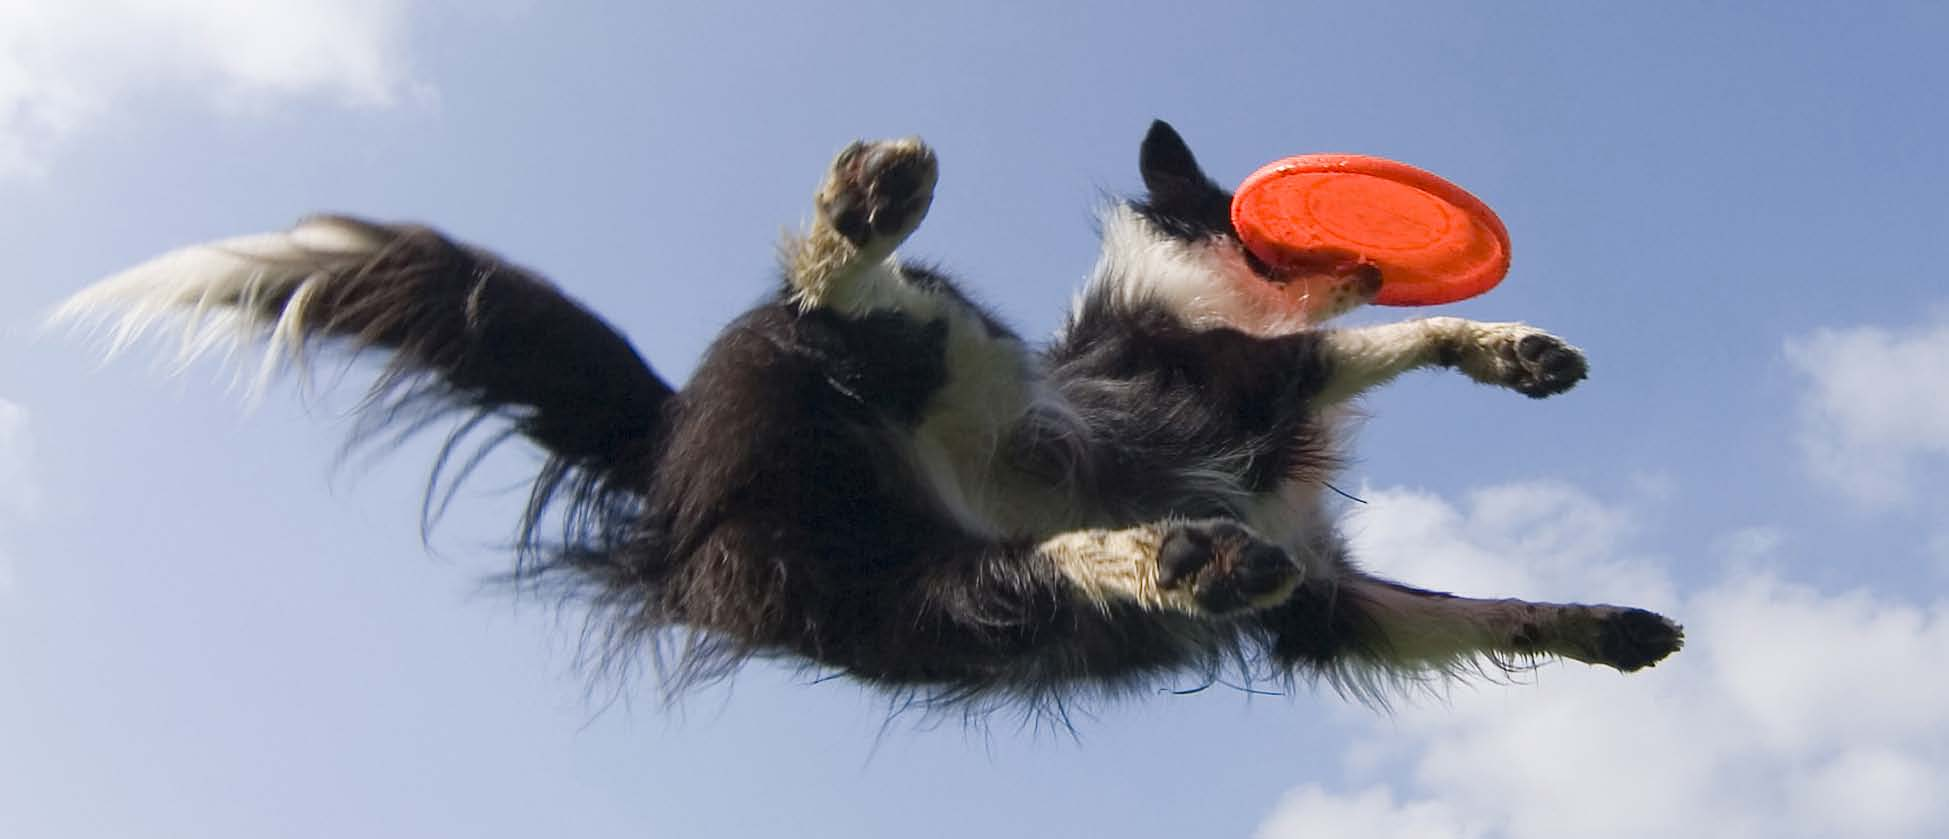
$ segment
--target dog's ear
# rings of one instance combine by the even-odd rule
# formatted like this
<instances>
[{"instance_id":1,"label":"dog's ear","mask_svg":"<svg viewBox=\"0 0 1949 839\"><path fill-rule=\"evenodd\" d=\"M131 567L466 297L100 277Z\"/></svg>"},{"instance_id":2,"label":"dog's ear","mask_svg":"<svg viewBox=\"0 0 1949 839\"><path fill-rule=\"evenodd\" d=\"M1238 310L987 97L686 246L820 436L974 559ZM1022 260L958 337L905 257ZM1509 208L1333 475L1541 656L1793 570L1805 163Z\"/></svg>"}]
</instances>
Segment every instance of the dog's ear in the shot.
<instances>
[{"instance_id":1,"label":"dog's ear","mask_svg":"<svg viewBox=\"0 0 1949 839\"><path fill-rule=\"evenodd\" d=\"M1144 200L1135 203L1139 211L1168 234L1189 239L1231 232L1230 207L1232 196L1204 173L1185 142L1170 125L1161 121L1154 121L1141 146L1139 166L1148 194Z\"/></svg>"},{"instance_id":2,"label":"dog's ear","mask_svg":"<svg viewBox=\"0 0 1949 839\"><path fill-rule=\"evenodd\" d=\"M1143 141L1140 151L1139 168L1144 182L1154 201L1165 198L1205 192L1216 185L1203 172L1185 141L1172 126L1161 120L1155 120L1152 124Z\"/></svg>"}]
</instances>

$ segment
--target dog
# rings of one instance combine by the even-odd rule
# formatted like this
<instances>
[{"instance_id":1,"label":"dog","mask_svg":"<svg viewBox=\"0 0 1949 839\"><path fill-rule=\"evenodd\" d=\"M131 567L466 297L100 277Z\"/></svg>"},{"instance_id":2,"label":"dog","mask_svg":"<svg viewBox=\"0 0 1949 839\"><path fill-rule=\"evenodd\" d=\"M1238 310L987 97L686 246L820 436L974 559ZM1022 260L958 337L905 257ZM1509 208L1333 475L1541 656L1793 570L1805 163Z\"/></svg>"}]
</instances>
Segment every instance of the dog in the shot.
<instances>
[{"instance_id":1,"label":"dog","mask_svg":"<svg viewBox=\"0 0 1949 839\"><path fill-rule=\"evenodd\" d=\"M415 429L443 417L464 418L439 459L446 465L460 436L484 422L499 422L546 453L519 529L512 579L585 601L598 647L616 660L652 659L672 695L757 657L793 660L935 707L1044 709L1193 679L1325 683L1383 704L1394 689L1560 657L1635 672L1680 649L1684 632L1668 618L1638 608L1463 598L1390 581L1360 570L1337 528L1329 483L1340 463L1349 402L1409 370L1436 366L1537 399L1561 393L1586 377L1585 356L1560 338L1524 325L1441 317L1359 328L1327 328L1326 320L1374 298L1382 277L1370 266L1296 275L1267 266L1242 247L1229 215L1231 195L1206 175L1179 133L1160 120L1141 141L1142 196L1103 211L1101 255L1059 334L1040 345L1023 340L943 272L895 256L930 208L939 164L919 139L857 142L840 151L815 194L813 222L784 243L777 292L724 327L681 390L658 378L625 337L536 274L428 228L322 215L289 230L177 250L94 285L65 302L56 319L112 324L116 347L164 325L181 337L186 359L221 346L265 341L266 370L307 367L323 354L380 356L387 361L360 413L359 433Z\"/></svg>"}]
</instances>

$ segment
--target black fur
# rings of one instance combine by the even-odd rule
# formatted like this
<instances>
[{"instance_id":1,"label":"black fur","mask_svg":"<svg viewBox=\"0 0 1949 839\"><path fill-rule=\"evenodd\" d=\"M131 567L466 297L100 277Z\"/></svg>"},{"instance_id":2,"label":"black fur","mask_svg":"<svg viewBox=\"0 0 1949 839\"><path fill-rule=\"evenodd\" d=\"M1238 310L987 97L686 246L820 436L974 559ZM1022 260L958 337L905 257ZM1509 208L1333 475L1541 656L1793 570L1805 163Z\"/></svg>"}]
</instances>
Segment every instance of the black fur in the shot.
<instances>
[{"instance_id":1,"label":"black fur","mask_svg":"<svg viewBox=\"0 0 1949 839\"><path fill-rule=\"evenodd\" d=\"M891 452L927 398L943 382L940 324L916 328L896 318L843 319L821 312L801 314L782 302L765 305L734 322L711 348L678 400L667 451L645 468L655 479L642 515L608 522L580 542L612 547L561 553L536 570L595 585L592 594L629 637L683 627L682 656L666 664L673 688L724 672L747 655L801 657L937 704L954 700L1021 699L1040 705L1081 689L1134 687L1168 669L1217 670L1231 630L1133 608L1103 611L1083 605L1028 538L995 541L967 533ZM1147 489L1125 515L1167 508L1171 490L1143 472L1223 434L1215 417L1190 440L1156 440L1155 452L1132 444L1125 472L1088 474L1093 481L1129 480ZM1188 391L1177 398L1181 410L1196 401ZM1120 429L1106 429L1106 443L1122 440ZM1190 387L1182 372L1171 372L1180 389Z\"/></svg>"},{"instance_id":2,"label":"black fur","mask_svg":"<svg viewBox=\"0 0 1949 839\"><path fill-rule=\"evenodd\" d=\"M1242 488L1252 492L1266 491L1282 480L1320 481L1339 466L1328 428L1308 413L1292 410L1314 394L1330 374L1313 332L1265 340L1226 328L1193 330L1158 304L1127 305L1103 294L1087 297L1059 341L1046 352L1055 384L1090 420L1089 427L1118 452L1115 457L1097 461L1098 474L1089 475L1088 494L1114 505L1120 521L1138 521L1169 514L1193 516L1237 513L1218 498L1202 497L1166 476L1209 460L1215 452L1238 452L1243 463Z\"/></svg>"}]
</instances>

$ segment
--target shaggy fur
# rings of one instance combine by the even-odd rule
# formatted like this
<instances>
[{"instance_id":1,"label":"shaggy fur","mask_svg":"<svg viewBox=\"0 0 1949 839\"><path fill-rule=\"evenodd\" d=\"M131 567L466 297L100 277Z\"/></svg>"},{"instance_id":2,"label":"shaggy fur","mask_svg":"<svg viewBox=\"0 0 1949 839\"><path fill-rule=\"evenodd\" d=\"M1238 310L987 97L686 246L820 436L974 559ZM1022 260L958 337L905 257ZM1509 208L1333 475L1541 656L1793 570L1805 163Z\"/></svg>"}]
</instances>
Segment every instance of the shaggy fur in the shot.
<instances>
[{"instance_id":1,"label":"shaggy fur","mask_svg":"<svg viewBox=\"0 0 1949 839\"><path fill-rule=\"evenodd\" d=\"M784 657L838 672L921 702L981 710L1015 702L1036 709L1181 679L1316 677L1376 701L1392 686L1555 655L1630 671L1658 662L1683 642L1676 624L1639 609L1458 598L1374 578L1353 564L1323 496L1336 465L1344 402L1412 368L1437 365L1538 398L1564 391L1585 376L1583 355L1557 338L1524 326L1442 318L1342 331L1320 322L1372 298L1380 278L1367 267L1280 274L1248 256L1229 222L1229 194L1206 177L1177 133L1157 122L1140 149L1146 196L1105 212L1103 256L1059 336L1032 347L961 293L949 277L893 256L929 208L938 164L917 139L853 144L838 156L817 196L812 227L786 243L778 294L727 325L681 391L664 384L617 332L532 273L422 227L318 216L289 231L175 251L77 294L59 317L112 321L118 347L163 322L178 328L186 359L224 342L270 339L269 364L304 365L323 351L383 354L391 363L362 412L364 431L411 429L452 412L505 421L548 454L522 525L516 578L588 599L600 648L623 661L648 648L671 691L725 674L750 657Z\"/></svg>"}]
</instances>

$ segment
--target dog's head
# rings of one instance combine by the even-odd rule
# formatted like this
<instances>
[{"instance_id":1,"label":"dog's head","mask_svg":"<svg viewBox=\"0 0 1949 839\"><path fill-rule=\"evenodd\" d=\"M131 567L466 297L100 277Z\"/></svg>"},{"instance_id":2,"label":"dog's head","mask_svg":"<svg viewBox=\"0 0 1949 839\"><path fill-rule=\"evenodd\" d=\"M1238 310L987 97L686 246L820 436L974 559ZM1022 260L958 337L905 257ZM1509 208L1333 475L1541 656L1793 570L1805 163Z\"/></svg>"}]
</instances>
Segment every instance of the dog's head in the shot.
<instances>
[{"instance_id":1,"label":"dog's head","mask_svg":"<svg viewBox=\"0 0 1949 839\"><path fill-rule=\"evenodd\" d=\"M1103 219L1103 251L1092 277L1090 296L1110 298L1127 305L1160 305L1190 325L1201 328L1224 326L1260 334L1278 334L1300 330L1338 315L1370 299L1378 281L1371 275L1277 270L1253 256L1241 243L1231 215L1232 193L1205 173L1181 135L1162 120L1153 122L1140 147L1139 168L1147 193L1109 208Z\"/></svg>"}]
</instances>

